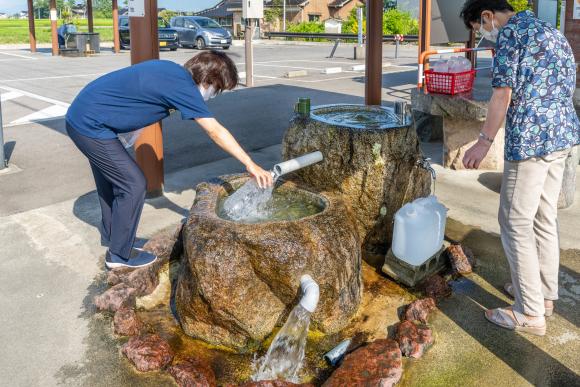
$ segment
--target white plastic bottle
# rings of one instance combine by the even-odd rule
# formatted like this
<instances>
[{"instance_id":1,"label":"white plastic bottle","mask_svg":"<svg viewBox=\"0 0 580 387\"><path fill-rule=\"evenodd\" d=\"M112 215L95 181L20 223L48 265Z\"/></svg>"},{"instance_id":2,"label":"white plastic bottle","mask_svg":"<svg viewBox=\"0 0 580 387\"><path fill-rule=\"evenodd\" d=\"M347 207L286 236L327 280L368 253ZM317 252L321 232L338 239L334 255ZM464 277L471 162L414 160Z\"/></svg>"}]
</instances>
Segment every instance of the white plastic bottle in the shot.
<instances>
[{"instance_id":1,"label":"white plastic bottle","mask_svg":"<svg viewBox=\"0 0 580 387\"><path fill-rule=\"evenodd\" d=\"M414 266L420 266L428 259L439 251L442 245L444 237L447 212L447 209L439 202L435 196L430 196L426 198L421 198L405 205L395 214L395 221L392 245L393 254L398 258Z\"/></svg>"}]
</instances>

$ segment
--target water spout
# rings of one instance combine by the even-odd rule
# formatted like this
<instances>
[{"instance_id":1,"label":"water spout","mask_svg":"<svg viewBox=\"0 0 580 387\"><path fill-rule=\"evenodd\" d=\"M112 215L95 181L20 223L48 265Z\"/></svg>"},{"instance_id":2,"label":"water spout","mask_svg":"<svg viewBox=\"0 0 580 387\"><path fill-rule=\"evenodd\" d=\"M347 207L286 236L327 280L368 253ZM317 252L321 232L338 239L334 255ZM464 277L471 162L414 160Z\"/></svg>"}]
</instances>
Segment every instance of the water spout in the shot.
<instances>
[{"instance_id":1,"label":"water spout","mask_svg":"<svg viewBox=\"0 0 580 387\"><path fill-rule=\"evenodd\" d=\"M310 275L303 275L300 280L303 296L299 304L310 313L314 313L318 303L319 299L319 288L318 284L314 281Z\"/></svg>"},{"instance_id":2,"label":"water spout","mask_svg":"<svg viewBox=\"0 0 580 387\"><path fill-rule=\"evenodd\" d=\"M298 305L294 307L282 329L278 332L264 357L258 360L255 364L257 370L251 378L255 381L281 379L289 382L300 383L299 371L301 370L305 354L305 348L311 314L315 311L319 298L319 289L318 284L314 281L310 275L303 275L300 280L300 283L303 295Z\"/></svg>"},{"instance_id":3,"label":"water spout","mask_svg":"<svg viewBox=\"0 0 580 387\"><path fill-rule=\"evenodd\" d=\"M293 172L297 170L317 163L323 160L323 154L319 151L309 153L299 157L276 164L273 168L273 172L277 177Z\"/></svg>"}]
</instances>

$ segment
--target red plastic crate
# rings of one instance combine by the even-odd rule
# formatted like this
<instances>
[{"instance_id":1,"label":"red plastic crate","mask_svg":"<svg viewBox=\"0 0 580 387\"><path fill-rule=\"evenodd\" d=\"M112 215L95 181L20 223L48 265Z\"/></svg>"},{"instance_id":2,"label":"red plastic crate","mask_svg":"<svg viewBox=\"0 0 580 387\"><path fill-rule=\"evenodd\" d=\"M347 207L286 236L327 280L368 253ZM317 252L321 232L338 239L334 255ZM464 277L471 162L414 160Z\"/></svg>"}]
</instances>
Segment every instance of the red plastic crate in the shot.
<instances>
[{"instance_id":1,"label":"red plastic crate","mask_svg":"<svg viewBox=\"0 0 580 387\"><path fill-rule=\"evenodd\" d=\"M448 73L436 72L432 70L427 70L424 72L425 80L428 92L433 93L455 95L455 94L467 92L472 90L476 72L475 70L457 73Z\"/></svg>"}]
</instances>

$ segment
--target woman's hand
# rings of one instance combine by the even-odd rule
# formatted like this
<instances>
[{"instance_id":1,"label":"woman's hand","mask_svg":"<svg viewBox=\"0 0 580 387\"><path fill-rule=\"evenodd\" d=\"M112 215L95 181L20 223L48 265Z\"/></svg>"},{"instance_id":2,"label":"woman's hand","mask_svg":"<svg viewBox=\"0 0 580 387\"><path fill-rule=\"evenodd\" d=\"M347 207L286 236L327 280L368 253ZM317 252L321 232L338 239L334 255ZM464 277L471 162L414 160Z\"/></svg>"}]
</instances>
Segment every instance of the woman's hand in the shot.
<instances>
[{"instance_id":1,"label":"woman's hand","mask_svg":"<svg viewBox=\"0 0 580 387\"><path fill-rule=\"evenodd\" d=\"M247 166L247 171L256 179L257 183L260 188L265 188L273 186L273 178L270 172L266 171L256 164L252 162L252 163Z\"/></svg>"},{"instance_id":2,"label":"woman's hand","mask_svg":"<svg viewBox=\"0 0 580 387\"><path fill-rule=\"evenodd\" d=\"M481 163L486 156L492 144L480 138L465 154L463 160L463 164L466 169L478 169Z\"/></svg>"}]
</instances>

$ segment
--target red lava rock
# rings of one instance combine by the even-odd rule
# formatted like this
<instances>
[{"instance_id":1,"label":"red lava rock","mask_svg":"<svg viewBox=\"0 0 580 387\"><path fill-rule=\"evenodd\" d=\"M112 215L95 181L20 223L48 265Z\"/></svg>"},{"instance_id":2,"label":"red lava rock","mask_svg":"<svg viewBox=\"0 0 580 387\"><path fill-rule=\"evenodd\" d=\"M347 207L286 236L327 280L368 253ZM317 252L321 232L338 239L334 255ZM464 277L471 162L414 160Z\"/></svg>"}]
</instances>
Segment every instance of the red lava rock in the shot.
<instances>
[{"instance_id":1,"label":"red lava rock","mask_svg":"<svg viewBox=\"0 0 580 387\"><path fill-rule=\"evenodd\" d=\"M268 381L248 382L241 384L239 384L238 387L314 387L314 384L297 384L290 382L278 380L272 380Z\"/></svg>"},{"instance_id":2,"label":"red lava rock","mask_svg":"<svg viewBox=\"0 0 580 387\"><path fill-rule=\"evenodd\" d=\"M114 328L115 333L120 335L127 336L134 336L139 334L143 326L142 322L138 317L135 312L133 308L127 308L123 307L115 313L113 322Z\"/></svg>"},{"instance_id":3,"label":"red lava rock","mask_svg":"<svg viewBox=\"0 0 580 387\"><path fill-rule=\"evenodd\" d=\"M163 368L170 364L174 355L168 343L156 334L149 334L145 335L131 337L127 343L123 345L122 352L135 366L137 370L144 372L158 370Z\"/></svg>"},{"instance_id":4,"label":"red lava rock","mask_svg":"<svg viewBox=\"0 0 580 387\"><path fill-rule=\"evenodd\" d=\"M217 386L217 382L213 370L206 364L196 359L192 359L176 364L175 364L168 368L168 372L172 375L179 387L212 387Z\"/></svg>"},{"instance_id":5,"label":"red lava rock","mask_svg":"<svg viewBox=\"0 0 580 387\"><path fill-rule=\"evenodd\" d=\"M472 272L475 265L475 258L473 252L467 247L463 246L459 244L453 244L448 247L446 251L450 261L454 273L463 275L468 274Z\"/></svg>"},{"instance_id":6,"label":"red lava rock","mask_svg":"<svg viewBox=\"0 0 580 387\"><path fill-rule=\"evenodd\" d=\"M381 339L373 342L347 355L340 366L323 385L325 387L353 387L357 386L366 387L390 387L396 384L400 379L402 375L402 360L401 351L397 342L389 339Z\"/></svg>"},{"instance_id":7,"label":"red lava rock","mask_svg":"<svg viewBox=\"0 0 580 387\"><path fill-rule=\"evenodd\" d=\"M420 299L413 302L406 307L404 315L403 320L415 321L415 320L419 321L423 323L427 323L427 319L430 312L436 308L435 300L429 296L428 298Z\"/></svg>"},{"instance_id":8,"label":"red lava rock","mask_svg":"<svg viewBox=\"0 0 580 387\"><path fill-rule=\"evenodd\" d=\"M424 326L417 326L413 321L404 321L399 323L395 329L395 338L399 345L401 351L404 356L411 357L416 359L421 358L427 348L433 344L433 338L431 329Z\"/></svg>"},{"instance_id":9,"label":"red lava rock","mask_svg":"<svg viewBox=\"0 0 580 387\"><path fill-rule=\"evenodd\" d=\"M426 296L433 298L436 300L451 295L451 289L445 279L439 275L435 274L424 281L421 286Z\"/></svg>"},{"instance_id":10,"label":"red lava rock","mask_svg":"<svg viewBox=\"0 0 580 387\"><path fill-rule=\"evenodd\" d=\"M122 283L120 283L110 288L100 295L95 296L94 303L98 310L103 311L107 310L113 312L115 312L122 307L133 307L135 300L135 296L136 290Z\"/></svg>"}]
</instances>

